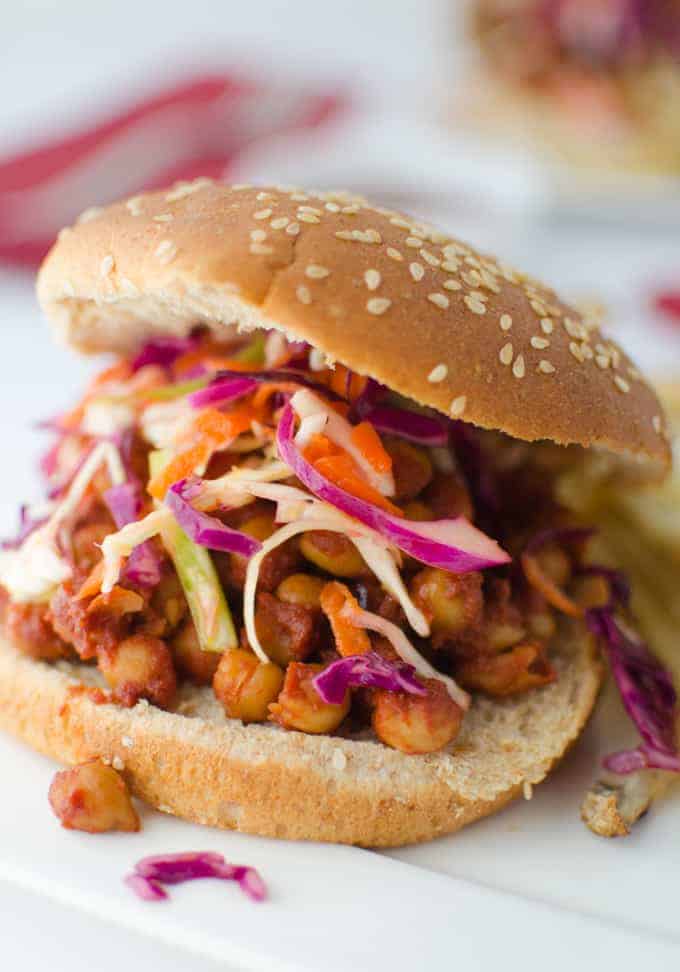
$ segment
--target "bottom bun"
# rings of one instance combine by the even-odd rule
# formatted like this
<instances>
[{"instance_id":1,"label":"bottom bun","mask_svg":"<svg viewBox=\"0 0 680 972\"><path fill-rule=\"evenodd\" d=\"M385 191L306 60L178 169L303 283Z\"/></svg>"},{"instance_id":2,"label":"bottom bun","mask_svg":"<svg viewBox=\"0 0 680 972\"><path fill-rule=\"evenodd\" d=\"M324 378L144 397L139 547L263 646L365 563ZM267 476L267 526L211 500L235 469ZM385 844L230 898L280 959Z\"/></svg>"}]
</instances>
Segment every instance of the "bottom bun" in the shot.
<instances>
[{"instance_id":1,"label":"bottom bun","mask_svg":"<svg viewBox=\"0 0 680 972\"><path fill-rule=\"evenodd\" d=\"M414 843L450 833L499 809L522 792L524 783L538 784L577 738L593 708L603 672L592 641L581 625L568 625L550 651L559 678L555 683L508 700L475 699L458 738L446 751L424 756L409 756L386 747L368 734L360 738L317 736L282 730L272 725L248 725L226 718L210 689L183 686L174 713L141 702L131 709L93 702L82 686L96 684L97 672L88 666L63 663L51 666L19 654L6 640L0 642L0 726L41 752L71 765L98 756L119 766L133 792L158 809L199 823L278 838L329 841L375 847Z\"/></svg>"}]
</instances>

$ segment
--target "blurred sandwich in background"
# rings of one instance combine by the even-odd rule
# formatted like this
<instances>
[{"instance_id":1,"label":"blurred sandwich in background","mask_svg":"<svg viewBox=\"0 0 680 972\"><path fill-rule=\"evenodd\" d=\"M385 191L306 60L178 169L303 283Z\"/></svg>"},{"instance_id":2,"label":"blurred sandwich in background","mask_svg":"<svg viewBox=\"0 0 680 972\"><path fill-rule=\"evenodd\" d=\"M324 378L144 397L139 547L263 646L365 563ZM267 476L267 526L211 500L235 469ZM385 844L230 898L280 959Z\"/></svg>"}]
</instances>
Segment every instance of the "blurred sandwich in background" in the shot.
<instances>
[{"instance_id":1,"label":"blurred sandwich in background","mask_svg":"<svg viewBox=\"0 0 680 972\"><path fill-rule=\"evenodd\" d=\"M680 0L471 0L468 25L478 56L469 88L465 92L465 109L484 128L524 141L553 157L589 169L619 169L668 174L680 171Z\"/></svg>"}]
</instances>

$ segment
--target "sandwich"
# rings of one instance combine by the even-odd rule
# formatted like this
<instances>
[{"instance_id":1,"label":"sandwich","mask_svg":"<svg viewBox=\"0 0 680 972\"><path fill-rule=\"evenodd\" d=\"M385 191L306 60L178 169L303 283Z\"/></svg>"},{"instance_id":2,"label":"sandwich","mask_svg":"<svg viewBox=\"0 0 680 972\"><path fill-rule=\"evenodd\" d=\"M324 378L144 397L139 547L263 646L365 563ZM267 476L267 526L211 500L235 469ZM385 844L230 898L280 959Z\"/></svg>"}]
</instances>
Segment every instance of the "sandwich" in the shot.
<instances>
[{"instance_id":1,"label":"sandwich","mask_svg":"<svg viewBox=\"0 0 680 972\"><path fill-rule=\"evenodd\" d=\"M580 167L612 168L676 174L680 166L680 125L676 106L680 91L680 4L675 0L532 0L478 0L472 6L470 18L471 35L479 53L479 71L466 96L477 118L486 125L522 135L548 154Z\"/></svg>"},{"instance_id":2,"label":"sandwich","mask_svg":"<svg viewBox=\"0 0 680 972\"><path fill-rule=\"evenodd\" d=\"M642 739L639 748L612 756L619 772L643 765L675 766L674 695L666 673L635 633L623 577L588 553L597 524L584 523L560 495L561 483L577 474L638 484L663 479L671 463L665 420L656 395L624 352L578 311L533 278L425 224L347 194L226 185L202 179L90 211L61 233L38 274L38 297L59 341L81 352L114 356L71 409L46 423L56 438L41 463L47 503L22 510L21 531L0 556L3 632L0 648L0 727L65 764L101 759L120 772L133 792L158 809L201 823L263 835L384 847L427 840L489 815L542 780L578 737L592 711L608 659Z\"/></svg>"}]
</instances>

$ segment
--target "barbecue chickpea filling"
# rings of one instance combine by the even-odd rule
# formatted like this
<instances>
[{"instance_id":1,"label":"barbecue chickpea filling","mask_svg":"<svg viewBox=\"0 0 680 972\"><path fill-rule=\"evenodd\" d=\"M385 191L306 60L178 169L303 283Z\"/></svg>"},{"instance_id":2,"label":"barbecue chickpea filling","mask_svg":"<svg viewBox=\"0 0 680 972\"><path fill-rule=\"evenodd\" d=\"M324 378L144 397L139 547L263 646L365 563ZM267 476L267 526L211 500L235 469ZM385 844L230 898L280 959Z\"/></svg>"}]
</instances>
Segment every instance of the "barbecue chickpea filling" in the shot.
<instances>
[{"instance_id":1,"label":"barbecue chickpea filling","mask_svg":"<svg viewBox=\"0 0 680 972\"><path fill-rule=\"evenodd\" d=\"M211 687L228 717L315 734L373 732L385 744L407 753L429 753L454 741L474 693L500 698L536 689L556 679L549 648L561 615L579 618L612 597L606 576L583 573L589 531L573 527L553 488L569 450L521 443L427 411L276 332L219 345L200 332L188 338L150 341L135 358L119 360L95 378L77 408L49 423L58 438L41 463L49 495L40 510L23 509L21 535L6 545L0 564L5 632L19 651L48 663L66 659L97 665L107 689L106 700L132 707L141 699L172 710L180 680Z\"/></svg>"}]
</instances>

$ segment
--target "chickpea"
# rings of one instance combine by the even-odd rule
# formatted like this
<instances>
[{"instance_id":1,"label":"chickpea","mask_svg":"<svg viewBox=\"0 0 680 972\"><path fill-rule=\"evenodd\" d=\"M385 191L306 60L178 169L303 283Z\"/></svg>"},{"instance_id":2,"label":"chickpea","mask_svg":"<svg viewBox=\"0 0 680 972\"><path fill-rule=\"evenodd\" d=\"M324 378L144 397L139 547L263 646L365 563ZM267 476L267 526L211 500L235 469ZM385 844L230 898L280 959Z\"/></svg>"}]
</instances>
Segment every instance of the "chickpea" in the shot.
<instances>
[{"instance_id":1,"label":"chickpea","mask_svg":"<svg viewBox=\"0 0 680 972\"><path fill-rule=\"evenodd\" d=\"M494 697L503 697L519 693L554 681L556 675L545 654L545 646L539 641L526 641L503 653L494 655L482 655L463 661L456 669L456 679L468 690L482 692Z\"/></svg>"},{"instance_id":2,"label":"chickpea","mask_svg":"<svg viewBox=\"0 0 680 972\"><path fill-rule=\"evenodd\" d=\"M54 661L69 654L69 650L66 644L55 632L48 620L46 606L38 604L22 604L9 602L4 613L4 625L8 636L17 649L32 658L39 660Z\"/></svg>"},{"instance_id":3,"label":"chickpea","mask_svg":"<svg viewBox=\"0 0 680 972\"><path fill-rule=\"evenodd\" d=\"M271 720L286 728L314 734L325 734L334 731L346 717L350 707L350 694L348 690L342 704L330 704L323 701L311 681L323 670L323 666L293 662L288 666L283 687L277 701L269 707Z\"/></svg>"},{"instance_id":4,"label":"chickpea","mask_svg":"<svg viewBox=\"0 0 680 972\"><path fill-rule=\"evenodd\" d=\"M192 681L198 684L210 684L220 661L221 654L217 652L205 651L200 648L198 635L192 618L187 618L175 634L170 642L175 663L182 673Z\"/></svg>"},{"instance_id":5,"label":"chickpea","mask_svg":"<svg viewBox=\"0 0 680 972\"><path fill-rule=\"evenodd\" d=\"M410 592L413 600L431 622L433 632L449 635L454 635L479 622L483 610L482 579L481 573L471 573L463 575L455 575L436 568L428 567L418 572L410 581Z\"/></svg>"},{"instance_id":6,"label":"chickpea","mask_svg":"<svg viewBox=\"0 0 680 972\"><path fill-rule=\"evenodd\" d=\"M600 575L589 575L585 574L576 578L571 587L571 595L576 602L585 609L605 606L611 598L610 584L606 578Z\"/></svg>"},{"instance_id":7,"label":"chickpea","mask_svg":"<svg viewBox=\"0 0 680 972\"><path fill-rule=\"evenodd\" d=\"M558 547L549 545L542 548L534 554L534 556L544 574L558 587L564 587L569 581L571 574L571 562L567 554Z\"/></svg>"},{"instance_id":8,"label":"chickpea","mask_svg":"<svg viewBox=\"0 0 680 972\"><path fill-rule=\"evenodd\" d=\"M258 581L259 590L272 591L287 576L295 570L300 560L298 538L293 538L269 553L264 559L261 566ZM242 591L244 586L248 560L240 554L215 554L214 559L217 570L224 585ZM268 507L256 507L252 514L242 520L237 519L236 526L239 530L261 541L267 539L276 529L273 512Z\"/></svg>"},{"instance_id":9,"label":"chickpea","mask_svg":"<svg viewBox=\"0 0 680 972\"><path fill-rule=\"evenodd\" d=\"M279 695L284 678L281 668L273 663L262 664L252 652L240 649L231 649L223 652L213 679L213 688L215 695L224 708L228 717L240 719L244 722L261 722L267 719L270 705Z\"/></svg>"},{"instance_id":10,"label":"chickpea","mask_svg":"<svg viewBox=\"0 0 680 972\"><path fill-rule=\"evenodd\" d=\"M555 636L557 628L556 622L554 616L547 607L541 611L535 611L527 615L527 625L529 634L534 637L544 641L548 641ZM521 637L516 640L521 640Z\"/></svg>"},{"instance_id":11,"label":"chickpea","mask_svg":"<svg viewBox=\"0 0 680 972\"><path fill-rule=\"evenodd\" d=\"M137 634L127 638L111 648L100 652L98 656L99 667L107 682L113 690L113 698L125 706L135 705L140 698L145 698L162 708L168 708L172 702L176 691L176 676L171 654L165 642L158 638L144 634Z\"/></svg>"},{"instance_id":12,"label":"chickpea","mask_svg":"<svg viewBox=\"0 0 680 972\"><path fill-rule=\"evenodd\" d=\"M151 600L151 606L165 620L170 631L174 631L180 624L188 612L188 606L182 586L174 569L164 571L160 582L153 592Z\"/></svg>"},{"instance_id":13,"label":"chickpea","mask_svg":"<svg viewBox=\"0 0 680 972\"><path fill-rule=\"evenodd\" d=\"M320 601L321 593L326 583L323 579L304 573L296 573L290 575L279 584L276 590L276 595L279 600L289 604L301 606L311 610L320 610Z\"/></svg>"},{"instance_id":14,"label":"chickpea","mask_svg":"<svg viewBox=\"0 0 680 972\"><path fill-rule=\"evenodd\" d=\"M316 645L319 613L302 606L281 601L267 592L261 592L257 597L255 616L255 624L258 637L268 657L284 668L292 660L301 661L307 657Z\"/></svg>"},{"instance_id":15,"label":"chickpea","mask_svg":"<svg viewBox=\"0 0 680 972\"><path fill-rule=\"evenodd\" d=\"M422 680L428 692L423 696L377 689L373 694L373 711L372 722L375 733L382 742L407 754L423 754L440 750L455 739L461 727L464 712L450 696L444 684L436 679Z\"/></svg>"},{"instance_id":16,"label":"chickpea","mask_svg":"<svg viewBox=\"0 0 680 972\"><path fill-rule=\"evenodd\" d=\"M518 643L526 634L524 618L518 606L511 600L512 594L510 583L506 580L495 579L489 581L485 606L483 632L484 638L484 650L488 652L500 652Z\"/></svg>"},{"instance_id":17,"label":"chickpea","mask_svg":"<svg viewBox=\"0 0 680 972\"><path fill-rule=\"evenodd\" d=\"M432 463L427 452L423 449L403 439L388 436L383 438L383 443L392 460L392 469L395 485L395 493L394 498L396 502L413 500L430 483L433 473Z\"/></svg>"},{"instance_id":18,"label":"chickpea","mask_svg":"<svg viewBox=\"0 0 680 972\"><path fill-rule=\"evenodd\" d=\"M461 475L457 470L451 472L437 472L426 490L423 499L432 510L433 518L454 518L462 515L472 522L474 518L474 509L468 488Z\"/></svg>"},{"instance_id":19,"label":"chickpea","mask_svg":"<svg viewBox=\"0 0 680 972\"><path fill-rule=\"evenodd\" d=\"M415 521L428 521L433 519L433 513L430 507L420 500L413 500L403 506L403 510L405 518Z\"/></svg>"},{"instance_id":20,"label":"chickpea","mask_svg":"<svg viewBox=\"0 0 680 972\"><path fill-rule=\"evenodd\" d=\"M306 559L322 570L334 576L349 577L356 577L366 573L366 566L364 560L350 540L342 534L329 531L314 531L305 532L300 541L300 551Z\"/></svg>"},{"instance_id":21,"label":"chickpea","mask_svg":"<svg viewBox=\"0 0 680 972\"><path fill-rule=\"evenodd\" d=\"M68 770L58 772L53 779L48 796L50 806L64 828L96 833L116 830L121 831L140 831L140 822L124 781L113 768L95 759Z\"/></svg>"},{"instance_id":22,"label":"chickpea","mask_svg":"<svg viewBox=\"0 0 680 972\"><path fill-rule=\"evenodd\" d=\"M73 557L78 569L88 573L102 557L100 545L108 534L115 530L114 524L110 521L98 521L77 527L73 532L71 542Z\"/></svg>"}]
</instances>

